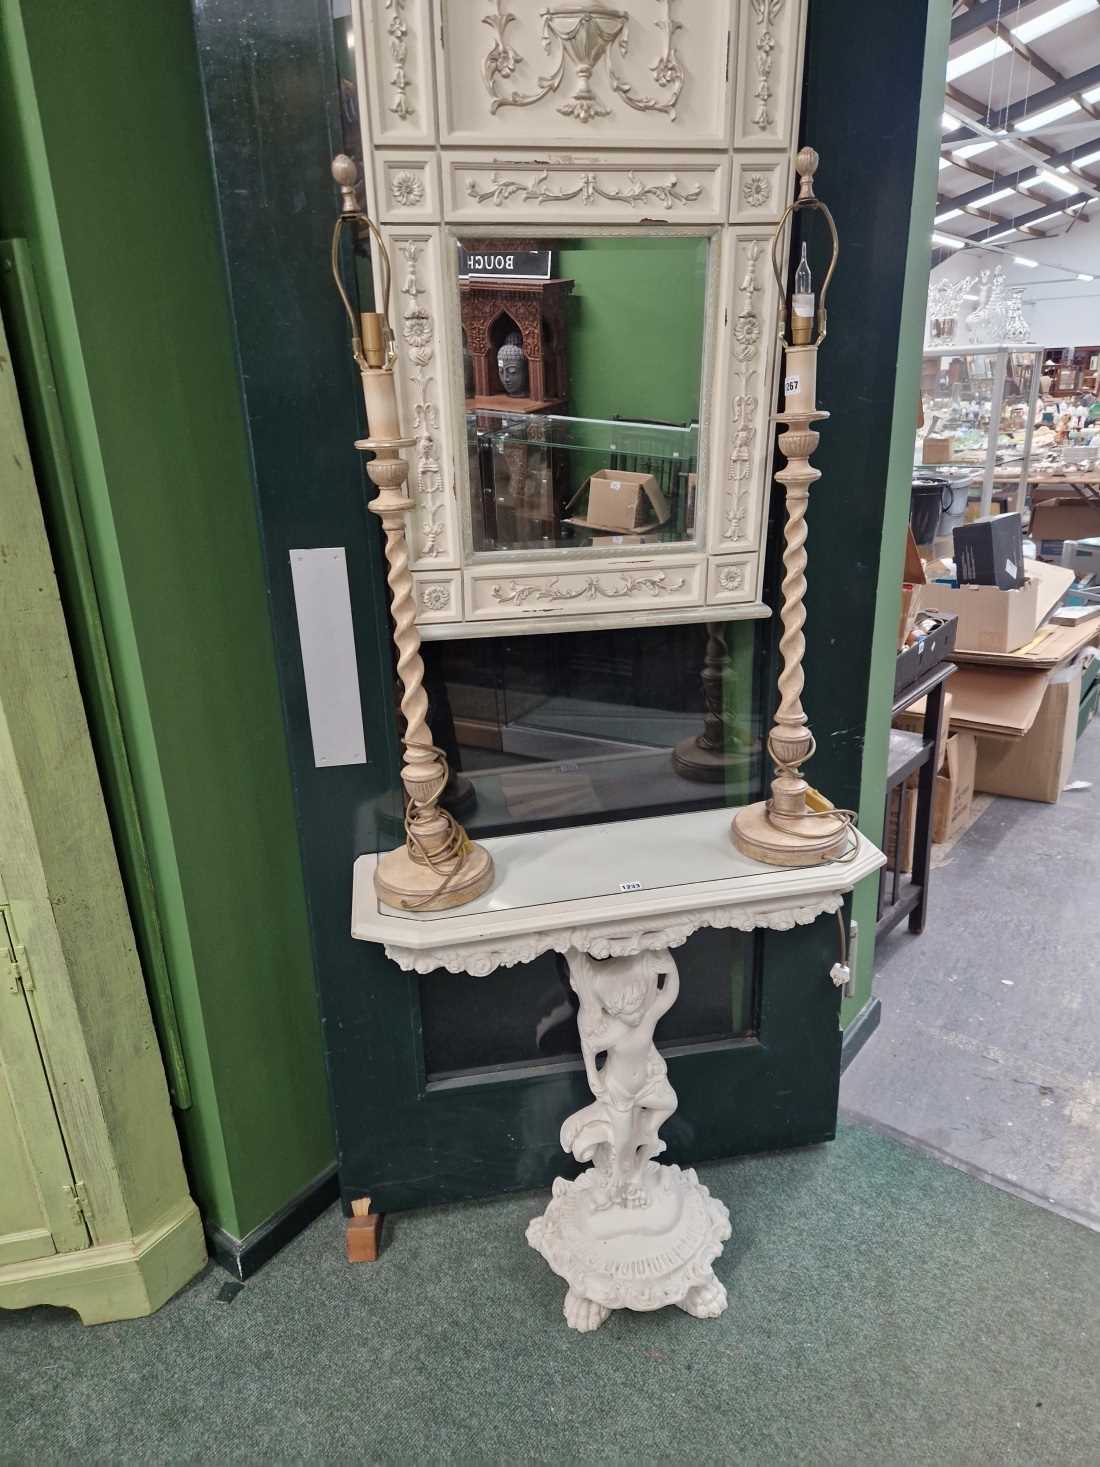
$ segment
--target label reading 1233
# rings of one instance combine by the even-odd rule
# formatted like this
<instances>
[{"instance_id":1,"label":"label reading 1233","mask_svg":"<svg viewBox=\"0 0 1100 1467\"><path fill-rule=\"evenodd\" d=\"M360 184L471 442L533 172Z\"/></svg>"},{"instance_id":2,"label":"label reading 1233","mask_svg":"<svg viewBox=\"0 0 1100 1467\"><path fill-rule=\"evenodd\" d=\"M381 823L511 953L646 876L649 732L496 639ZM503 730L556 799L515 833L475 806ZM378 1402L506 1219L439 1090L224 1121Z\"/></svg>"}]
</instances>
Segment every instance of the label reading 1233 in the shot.
<instances>
[{"instance_id":1,"label":"label reading 1233","mask_svg":"<svg viewBox=\"0 0 1100 1467\"><path fill-rule=\"evenodd\" d=\"M621 892L627 892L638 891L643 888L643 882L636 880L620 882L619 888Z\"/></svg>"}]
</instances>

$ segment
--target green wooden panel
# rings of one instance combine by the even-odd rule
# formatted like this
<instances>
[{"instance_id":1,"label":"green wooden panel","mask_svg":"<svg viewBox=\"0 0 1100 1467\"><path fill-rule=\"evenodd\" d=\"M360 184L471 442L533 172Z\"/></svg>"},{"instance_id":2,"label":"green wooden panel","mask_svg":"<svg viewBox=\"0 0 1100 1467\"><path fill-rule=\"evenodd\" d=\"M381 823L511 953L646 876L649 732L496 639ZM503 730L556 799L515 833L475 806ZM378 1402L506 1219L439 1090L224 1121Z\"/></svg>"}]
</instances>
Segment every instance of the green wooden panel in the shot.
<instances>
[{"instance_id":1,"label":"green wooden panel","mask_svg":"<svg viewBox=\"0 0 1100 1467\"><path fill-rule=\"evenodd\" d=\"M190 1107L191 1095L152 879L95 584L48 343L26 240L0 241L0 302L9 326L14 360L19 364L23 406L36 447L35 460L51 542L60 567L60 588L81 677L81 690L87 704L98 763L108 791L119 856L154 1009L173 1103L181 1110Z\"/></svg>"},{"instance_id":2,"label":"green wooden panel","mask_svg":"<svg viewBox=\"0 0 1100 1467\"><path fill-rule=\"evenodd\" d=\"M194 1182L209 1219L239 1237L266 1219L332 1160L332 1146L298 854L234 356L189 8L184 0L113 0L90 8L49 0L0 0L8 70L0 87L0 144L13 182L0 199L0 231L26 237L38 287L102 624L194 1102L181 1120Z\"/></svg>"},{"instance_id":3,"label":"green wooden panel","mask_svg":"<svg viewBox=\"0 0 1100 1467\"><path fill-rule=\"evenodd\" d=\"M947 6L929 5L924 64L906 255L887 475L865 734L865 747L859 803L861 829L873 840L881 840L884 813L886 766L905 533L908 522L914 438L929 271L930 235L936 202L944 77L950 30L950 14ZM861 930L854 993L843 1005L842 1018L847 1025L871 999L875 943L874 934L879 877L861 883L851 906Z\"/></svg>"},{"instance_id":4,"label":"green wooden panel","mask_svg":"<svg viewBox=\"0 0 1100 1467\"><path fill-rule=\"evenodd\" d=\"M44 1069L54 1110L76 1180L84 1185L94 1243L120 1242L155 1224L169 1207L187 1199L180 1154L82 705L26 442L6 339L0 333L0 441L7 445L0 489L0 537L5 572L0 577L0 856L0 869L7 907L3 923L25 951L27 967L19 979L33 1029L17 1048L24 1064L36 1062ZM33 1065L14 1089L17 1104L33 1093Z\"/></svg>"},{"instance_id":5,"label":"green wooden panel","mask_svg":"<svg viewBox=\"0 0 1100 1467\"><path fill-rule=\"evenodd\" d=\"M589 240L570 238L567 230L557 251L556 275L576 281L565 310L569 337L569 414L589 418L623 417L685 424L699 419L708 250L709 240L684 238L623 241L603 237Z\"/></svg>"}]
</instances>

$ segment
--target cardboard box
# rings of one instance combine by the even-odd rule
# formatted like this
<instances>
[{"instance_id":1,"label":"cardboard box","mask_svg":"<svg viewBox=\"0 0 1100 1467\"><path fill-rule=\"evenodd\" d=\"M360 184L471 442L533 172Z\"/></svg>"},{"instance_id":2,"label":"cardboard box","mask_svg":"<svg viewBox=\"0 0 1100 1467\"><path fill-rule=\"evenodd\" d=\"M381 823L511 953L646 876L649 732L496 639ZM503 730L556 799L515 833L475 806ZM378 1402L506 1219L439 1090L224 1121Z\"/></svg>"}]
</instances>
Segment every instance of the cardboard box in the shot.
<instances>
[{"instance_id":1,"label":"cardboard box","mask_svg":"<svg viewBox=\"0 0 1100 1467\"><path fill-rule=\"evenodd\" d=\"M959 583L992 586L1005 590L1016 589L1024 582L1024 566L1021 517L1017 512L984 517L953 529L954 555Z\"/></svg>"},{"instance_id":2,"label":"cardboard box","mask_svg":"<svg viewBox=\"0 0 1100 1467\"><path fill-rule=\"evenodd\" d=\"M998 736L1003 739L1022 739L1034 723L1045 696L1047 676L1044 672L1029 672L979 666L959 667L952 681L953 706L952 713L952 731L965 731Z\"/></svg>"},{"instance_id":3,"label":"cardboard box","mask_svg":"<svg viewBox=\"0 0 1100 1467\"><path fill-rule=\"evenodd\" d=\"M667 522L670 513L668 504L654 477L640 472L605 469L593 473L587 483L588 493L587 507L583 516L571 518L566 522L585 528L612 533L627 533L654 528Z\"/></svg>"},{"instance_id":4,"label":"cardboard box","mask_svg":"<svg viewBox=\"0 0 1100 1467\"><path fill-rule=\"evenodd\" d=\"M959 665L975 665L1033 672L1049 672L1072 658L1085 646L1100 641L1100 622L1092 618L1070 625L1061 625L1052 619L1039 627L1031 639L1014 652L1000 653L977 652L965 649L955 649L950 656ZM1060 569L1054 566L1045 569Z\"/></svg>"},{"instance_id":5,"label":"cardboard box","mask_svg":"<svg viewBox=\"0 0 1100 1467\"><path fill-rule=\"evenodd\" d=\"M955 613L958 617L956 646L961 649L992 652L1011 652L1031 639L1040 618L1038 579L1029 573L1023 585L1015 590L1003 590L994 586L970 585L955 587L935 581L917 588L917 600L921 610Z\"/></svg>"},{"instance_id":6,"label":"cardboard box","mask_svg":"<svg viewBox=\"0 0 1100 1467\"><path fill-rule=\"evenodd\" d=\"M933 465L949 463L952 457L953 441L952 437L927 435L923 440L922 463L926 465Z\"/></svg>"},{"instance_id":7,"label":"cardboard box","mask_svg":"<svg viewBox=\"0 0 1100 1467\"><path fill-rule=\"evenodd\" d=\"M1088 539L1100 535L1100 500L1088 501L1075 496L1048 500L1034 504L1028 534L1035 543L1038 555L1043 559L1060 560L1064 541Z\"/></svg>"},{"instance_id":8,"label":"cardboard box","mask_svg":"<svg viewBox=\"0 0 1100 1467\"><path fill-rule=\"evenodd\" d=\"M1050 674L1037 714L1023 737L1014 739L980 737L977 742L977 762L974 785L976 791L1049 803L1057 802L1070 773L1075 750L1081 690L1081 666L1075 661ZM1002 677L1030 678L1037 675L1002 673Z\"/></svg>"},{"instance_id":9,"label":"cardboard box","mask_svg":"<svg viewBox=\"0 0 1100 1467\"><path fill-rule=\"evenodd\" d=\"M941 843L950 839L966 826L973 800L977 755L977 739L975 735L961 732L952 735L947 742L942 766L935 778L932 819L932 837L934 842Z\"/></svg>"},{"instance_id":10,"label":"cardboard box","mask_svg":"<svg viewBox=\"0 0 1100 1467\"><path fill-rule=\"evenodd\" d=\"M912 869L915 841L917 790L914 784L906 783L891 790L886 816L883 849L887 857L886 866L888 870L908 874Z\"/></svg>"}]
</instances>

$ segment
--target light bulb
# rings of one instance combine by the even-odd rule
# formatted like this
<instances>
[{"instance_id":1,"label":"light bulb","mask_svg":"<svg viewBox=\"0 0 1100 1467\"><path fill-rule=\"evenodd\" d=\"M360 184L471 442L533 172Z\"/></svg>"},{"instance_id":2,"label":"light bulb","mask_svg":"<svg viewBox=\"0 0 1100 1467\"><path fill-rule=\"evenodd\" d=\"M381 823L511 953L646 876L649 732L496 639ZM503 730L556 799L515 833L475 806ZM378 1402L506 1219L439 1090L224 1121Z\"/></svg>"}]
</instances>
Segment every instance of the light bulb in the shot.
<instances>
[{"instance_id":1,"label":"light bulb","mask_svg":"<svg viewBox=\"0 0 1100 1467\"><path fill-rule=\"evenodd\" d=\"M814 310L814 300L812 279L807 257L807 246L803 242L799 264L796 271L791 306L791 330L792 344L803 345L809 342L812 334Z\"/></svg>"}]
</instances>

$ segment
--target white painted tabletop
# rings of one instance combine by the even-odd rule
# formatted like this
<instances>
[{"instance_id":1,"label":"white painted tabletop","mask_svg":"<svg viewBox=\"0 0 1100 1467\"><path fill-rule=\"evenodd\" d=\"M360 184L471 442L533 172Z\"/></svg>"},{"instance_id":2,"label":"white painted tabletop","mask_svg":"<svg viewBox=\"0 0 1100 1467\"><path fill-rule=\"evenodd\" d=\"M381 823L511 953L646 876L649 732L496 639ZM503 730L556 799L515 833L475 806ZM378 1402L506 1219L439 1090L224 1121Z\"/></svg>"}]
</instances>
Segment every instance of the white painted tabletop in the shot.
<instances>
[{"instance_id":1,"label":"white painted tabletop","mask_svg":"<svg viewBox=\"0 0 1100 1467\"><path fill-rule=\"evenodd\" d=\"M530 961L541 952L575 947L603 957L680 944L699 927L788 928L839 908L845 893L884 864L885 856L854 829L849 854L840 860L798 868L775 867L752 861L736 851L729 834L735 807L496 837L482 842L495 859L495 884L477 900L455 909L431 912L401 911L379 902L373 884L377 855L360 855L353 868L352 937L381 944L402 968L425 972L438 968L484 974L499 966Z\"/></svg>"}]
</instances>

